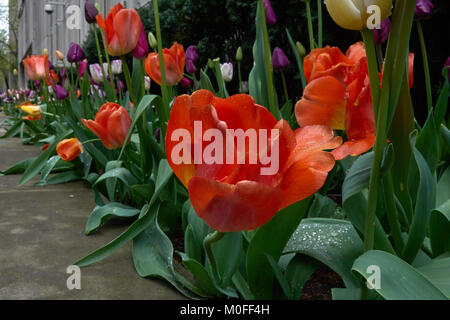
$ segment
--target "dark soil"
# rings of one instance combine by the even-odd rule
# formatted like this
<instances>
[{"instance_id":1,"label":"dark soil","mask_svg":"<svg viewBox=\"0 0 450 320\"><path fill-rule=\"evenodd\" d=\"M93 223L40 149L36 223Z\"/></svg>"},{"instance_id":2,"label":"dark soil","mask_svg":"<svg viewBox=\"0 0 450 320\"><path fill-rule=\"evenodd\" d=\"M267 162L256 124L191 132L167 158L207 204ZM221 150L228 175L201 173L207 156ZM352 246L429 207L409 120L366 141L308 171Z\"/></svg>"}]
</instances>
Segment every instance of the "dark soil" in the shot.
<instances>
[{"instance_id":1,"label":"dark soil","mask_svg":"<svg viewBox=\"0 0 450 320\"><path fill-rule=\"evenodd\" d=\"M301 300L331 300L332 298L331 290L334 288L346 288L340 276L332 270L325 266L321 266L321 267L317 269L306 283L302 293Z\"/></svg>"}]
</instances>

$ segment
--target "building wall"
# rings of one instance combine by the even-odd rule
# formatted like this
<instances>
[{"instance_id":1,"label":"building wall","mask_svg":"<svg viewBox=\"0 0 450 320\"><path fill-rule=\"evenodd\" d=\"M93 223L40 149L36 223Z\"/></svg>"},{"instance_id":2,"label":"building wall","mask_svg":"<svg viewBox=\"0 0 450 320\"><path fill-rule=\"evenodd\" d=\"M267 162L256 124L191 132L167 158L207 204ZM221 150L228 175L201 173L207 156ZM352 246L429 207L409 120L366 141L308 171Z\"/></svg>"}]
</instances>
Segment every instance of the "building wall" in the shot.
<instances>
[{"instance_id":1,"label":"building wall","mask_svg":"<svg viewBox=\"0 0 450 320\"><path fill-rule=\"evenodd\" d=\"M41 54L45 48L49 50L49 58L51 62L58 66L58 62L55 54L55 50L59 50L66 54L71 42L74 42L82 44L88 32L90 27L86 22L84 18L84 8L85 0L19 0L18 10L19 20L18 58L19 86L25 88L27 79L22 61L29 55ZM70 16L70 12L66 17L66 9L72 5L76 5L81 9L80 22L80 30L71 30L66 27L66 18ZM96 0L92 2L100 3L101 11L105 16L110 8L120 1L112 0ZM129 8L137 8L152 0L122 0L120 2ZM49 2L53 4L53 14L47 14L44 10L44 5ZM61 3L57 5L52 3Z\"/></svg>"}]
</instances>

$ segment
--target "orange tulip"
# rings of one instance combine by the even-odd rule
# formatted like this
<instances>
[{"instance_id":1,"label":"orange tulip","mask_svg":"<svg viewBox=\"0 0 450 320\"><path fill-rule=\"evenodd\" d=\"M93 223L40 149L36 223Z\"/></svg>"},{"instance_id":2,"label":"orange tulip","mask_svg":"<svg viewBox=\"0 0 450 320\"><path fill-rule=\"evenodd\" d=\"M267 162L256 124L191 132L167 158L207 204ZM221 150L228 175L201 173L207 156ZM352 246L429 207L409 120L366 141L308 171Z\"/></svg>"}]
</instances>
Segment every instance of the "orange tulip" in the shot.
<instances>
[{"instance_id":1,"label":"orange tulip","mask_svg":"<svg viewBox=\"0 0 450 320\"><path fill-rule=\"evenodd\" d=\"M183 78L184 74L185 60L185 54L184 47L176 42L175 42L170 49L163 49L163 54L166 78L167 85L171 86L175 85L180 82ZM145 62L145 68L146 72L151 78L154 81L160 85L162 84L159 57L157 53L150 53L147 58Z\"/></svg>"},{"instance_id":2,"label":"orange tulip","mask_svg":"<svg viewBox=\"0 0 450 320\"><path fill-rule=\"evenodd\" d=\"M91 130L96 135L100 138L104 146L110 150L118 148L123 146L132 122L130 117L125 108L114 103L105 103L100 109L95 118L95 121L91 120L82 119L83 124Z\"/></svg>"},{"instance_id":3,"label":"orange tulip","mask_svg":"<svg viewBox=\"0 0 450 320\"><path fill-rule=\"evenodd\" d=\"M27 120L32 122L35 121L40 120L42 119L42 115L32 116L33 115L29 115L27 116L23 116L22 118L23 120Z\"/></svg>"},{"instance_id":4,"label":"orange tulip","mask_svg":"<svg viewBox=\"0 0 450 320\"><path fill-rule=\"evenodd\" d=\"M77 138L73 138L71 139L66 139L59 142L56 148L56 151L63 161L65 161L69 162L77 158L83 151L83 147L79 140Z\"/></svg>"},{"instance_id":5,"label":"orange tulip","mask_svg":"<svg viewBox=\"0 0 450 320\"><path fill-rule=\"evenodd\" d=\"M48 55L44 55L34 56L30 56L27 58L23 60L23 65L24 63L25 70L30 80L41 80L46 79L49 74L49 66Z\"/></svg>"},{"instance_id":6,"label":"orange tulip","mask_svg":"<svg viewBox=\"0 0 450 320\"><path fill-rule=\"evenodd\" d=\"M280 210L317 192L323 185L330 170L334 167L335 159L329 152L322 151L337 148L342 142L342 137L334 137L332 130L325 126L307 126L293 131L285 120L277 121L267 109L256 104L251 96L243 94L224 99L220 99L207 90L198 90L191 96L183 95L176 98L171 111L165 143L169 164L180 181L187 187L192 205L199 217L215 230L223 232L231 232L255 229L265 224ZM234 146L234 162L222 161L211 163L194 161L195 154L188 154L189 161L180 163L175 157L180 147L195 148L199 143L195 136L197 120L201 122L203 135L209 128L222 133L222 145L226 145L226 135L227 129L246 131L252 129L257 131L266 130L272 133L264 138L258 138L259 151L250 148L248 144ZM271 148L278 142L278 169L273 174L263 175L260 168L267 167L259 161L252 164L248 161L238 162L238 158L247 160ZM177 138L178 129L188 132L191 138L180 142ZM210 144L200 145L202 155ZM260 142L268 142L268 147L262 149ZM270 130L278 129L276 134ZM228 156L223 152L223 158Z\"/></svg>"},{"instance_id":7,"label":"orange tulip","mask_svg":"<svg viewBox=\"0 0 450 320\"><path fill-rule=\"evenodd\" d=\"M121 3L117 3L110 11L105 20L101 13L96 16L98 26L104 31L107 51L112 56L121 56L130 53L137 46L143 24L136 10L132 9L125 9Z\"/></svg>"}]
</instances>

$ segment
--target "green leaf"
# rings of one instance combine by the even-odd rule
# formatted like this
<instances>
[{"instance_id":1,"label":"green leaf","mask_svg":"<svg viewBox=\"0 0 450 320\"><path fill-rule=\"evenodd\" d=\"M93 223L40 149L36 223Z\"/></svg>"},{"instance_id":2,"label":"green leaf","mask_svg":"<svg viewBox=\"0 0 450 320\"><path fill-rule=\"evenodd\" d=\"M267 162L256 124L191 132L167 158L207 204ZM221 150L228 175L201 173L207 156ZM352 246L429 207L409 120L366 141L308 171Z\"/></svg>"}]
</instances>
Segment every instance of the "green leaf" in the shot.
<instances>
[{"instance_id":1,"label":"green leaf","mask_svg":"<svg viewBox=\"0 0 450 320\"><path fill-rule=\"evenodd\" d=\"M430 214L435 202L436 182L428 165L421 153L414 147L414 138L412 138L412 144L414 157L416 161L419 172L420 179L419 180L414 215L409 232L408 240L403 251L403 258L408 262L412 262L420 249L424 240L428 230Z\"/></svg>"},{"instance_id":2,"label":"green leaf","mask_svg":"<svg viewBox=\"0 0 450 320\"><path fill-rule=\"evenodd\" d=\"M269 254L265 254L268 261L276 278L278 281L283 291L283 292L288 299L292 299L292 292L290 286L285 277L280 267L275 259L270 255Z\"/></svg>"},{"instance_id":3,"label":"green leaf","mask_svg":"<svg viewBox=\"0 0 450 320\"><path fill-rule=\"evenodd\" d=\"M303 90L306 86L306 81L303 68L303 63L302 58L301 58L296 46L288 29L286 29L286 33L293 53L296 59L297 67L298 67L301 80L302 84L302 88Z\"/></svg>"},{"instance_id":4,"label":"green leaf","mask_svg":"<svg viewBox=\"0 0 450 320\"><path fill-rule=\"evenodd\" d=\"M308 213L308 218L334 218L334 215L337 208L337 204L333 200L326 196L324 196L318 193L317 192L314 196L314 200L310 209Z\"/></svg>"},{"instance_id":5,"label":"green leaf","mask_svg":"<svg viewBox=\"0 0 450 320\"><path fill-rule=\"evenodd\" d=\"M54 176L53 176L46 181L47 182L41 182L37 184L39 185L54 185L66 183L80 180L82 178L77 172L73 171L66 171L68 172L63 172Z\"/></svg>"},{"instance_id":6,"label":"green leaf","mask_svg":"<svg viewBox=\"0 0 450 320\"><path fill-rule=\"evenodd\" d=\"M238 271L232 276L232 281L237 290L245 300L255 300L255 298L250 289L247 282L239 271Z\"/></svg>"},{"instance_id":7,"label":"green leaf","mask_svg":"<svg viewBox=\"0 0 450 320\"><path fill-rule=\"evenodd\" d=\"M320 265L318 261L306 255L296 254L294 258L290 261L286 269L285 275L288 282L291 288L292 292L292 300L299 300L301 296L304 286L308 280Z\"/></svg>"},{"instance_id":8,"label":"green leaf","mask_svg":"<svg viewBox=\"0 0 450 320\"><path fill-rule=\"evenodd\" d=\"M205 297L210 297L221 296L220 292L216 288L214 282L210 276L208 272L197 260L191 259L186 255L182 253L179 253L182 259L183 263L186 267L194 276L197 283L201 290L205 293Z\"/></svg>"},{"instance_id":9,"label":"green leaf","mask_svg":"<svg viewBox=\"0 0 450 320\"><path fill-rule=\"evenodd\" d=\"M33 158L26 159L19 162L13 166L8 169L4 171L0 171L3 175L8 175L22 173L38 158L36 157L31 157Z\"/></svg>"},{"instance_id":10,"label":"green leaf","mask_svg":"<svg viewBox=\"0 0 450 320\"><path fill-rule=\"evenodd\" d=\"M131 186L137 184L137 181L135 177L130 173L128 169L119 167L121 168L115 168L108 171L101 175L95 183L94 186L98 185L99 183L108 179L114 178L118 178L119 179L127 186Z\"/></svg>"},{"instance_id":11,"label":"green leaf","mask_svg":"<svg viewBox=\"0 0 450 320\"><path fill-rule=\"evenodd\" d=\"M133 239L146 229L155 219L156 213L159 207L160 206L156 205L151 207L147 205L142 208L140 216L129 228L120 235L105 246L93 252L84 258L74 264L81 267L92 264L96 262L100 261L108 256L117 249L121 247L129 241Z\"/></svg>"},{"instance_id":12,"label":"green leaf","mask_svg":"<svg viewBox=\"0 0 450 320\"><path fill-rule=\"evenodd\" d=\"M431 263L425 266L416 269L421 273L432 283L444 293L446 297L450 299L450 257L439 257L431 261Z\"/></svg>"},{"instance_id":13,"label":"green leaf","mask_svg":"<svg viewBox=\"0 0 450 320\"><path fill-rule=\"evenodd\" d=\"M247 252L247 273L249 286L257 299L270 299L272 296L272 289L274 274L265 254L269 254L275 259L279 259L287 242L296 229L298 225L308 209L311 199L311 197L298 202L280 211L266 224L257 230L249 245Z\"/></svg>"},{"instance_id":14,"label":"green leaf","mask_svg":"<svg viewBox=\"0 0 450 320\"><path fill-rule=\"evenodd\" d=\"M22 126L24 122L20 119L2 136L0 138L1 139L9 138L18 135L21 130L21 126Z\"/></svg>"},{"instance_id":15,"label":"green leaf","mask_svg":"<svg viewBox=\"0 0 450 320\"><path fill-rule=\"evenodd\" d=\"M443 125L441 125L440 130L440 132L444 140L444 142L448 150L450 151L450 130L446 127Z\"/></svg>"},{"instance_id":16,"label":"green leaf","mask_svg":"<svg viewBox=\"0 0 450 320\"><path fill-rule=\"evenodd\" d=\"M222 286L226 286L231 284L231 279L234 274L237 270L239 266L244 258L244 252L242 246L242 236L240 232L228 232L221 240L217 242L212 244L212 249L217 265L217 270L220 276L221 283L219 284Z\"/></svg>"},{"instance_id":17,"label":"green leaf","mask_svg":"<svg viewBox=\"0 0 450 320\"><path fill-rule=\"evenodd\" d=\"M173 175L173 171L170 166L167 160L163 159L164 160L161 160L158 167L158 171L155 186L155 191L150 201L150 205L152 205L158 198L161 193L172 177Z\"/></svg>"},{"instance_id":18,"label":"green leaf","mask_svg":"<svg viewBox=\"0 0 450 320\"><path fill-rule=\"evenodd\" d=\"M351 272L351 267L355 259L362 254L364 250L362 241L349 221L319 218L309 218L303 220L286 246L283 253L290 253L294 252L309 256L323 263L332 269L342 277L346 287L360 287L359 281Z\"/></svg>"},{"instance_id":19,"label":"green leaf","mask_svg":"<svg viewBox=\"0 0 450 320\"><path fill-rule=\"evenodd\" d=\"M116 202L112 202L102 206L96 206L92 212L87 222L85 230L86 235L90 235L94 232L109 219L112 215L120 217L131 217L135 216L139 214L140 210Z\"/></svg>"},{"instance_id":20,"label":"green leaf","mask_svg":"<svg viewBox=\"0 0 450 320\"><path fill-rule=\"evenodd\" d=\"M372 250L365 253L356 260L353 265L352 270L360 274L366 279L374 275L367 272L370 266L375 266L379 267L381 284L380 282L380 288L374 288L382 297L388 300L439 300L446 299L445 295L430 281L423 275L407 263L399 258L383 251Z\"/></svg>"},{"instance_id":21,"label":"green leaf","mask_svg":"<svg viewBox=\"0 0 450 320\"><path fill-rule=\"evenodd\" d=\"M200 84L202 89L206 89L208 90L216 95L217 94L212 84L210 79L206 73L202 70L200 70Z\"/></svg>"},{"instance_id":22,"label":"green leaf","mask_svg":"<svg viewBox=\"0 0 450 320\"><path fill-rule=\"evenodd\" d=\"M445 252L450 251L450 199L431 212L429 229L430 239L432 250L434 256L439 256Z\"/></svg>"},{"instance_id":23,"label":"green leaf","mask_svg":"<svg viewBox=\"0 0 450 320\"><path fill-rule=\"evenodd\" d=\"M52 144L43 152L28 166L23 175L19 183L20 185L24 184L35 177L41 170L45 166L50 155L54 154L56 150L57 143L66 138L72 134L72 129L61 134L56 138L54 143Z\"/></svg>"},{"instance_id":24,"label":"green leaf","mask_svg":"<svg viewBox=\"0 0 450 320\"><path fill-rule=\"evenodd\" d=\"M45 183L45 182L47 179L49 174L50 174L57 163L61 159L59 155L54 155L56 156L53 156L49 159L44 167L41 171L41 179L40 183Z\"/></svg>"},{"instance_id":25,"label":"green leaf","mask_svg":"<svg viewBox=\"0 0 450 320\"><path fill-rule=\"evenodd\" d=\"M155 205L147 216L148 223L142 233L133 240L133 260L137 273L142 277L155 277L163 279L170 283L183 294L187 297L196 299L197 297L188 291L178 279L184 279L174 271L173 264L173 247L171 242L160 228L157 222L157 216L159 211L165 209Z\"/></svg>"}]
</instances>

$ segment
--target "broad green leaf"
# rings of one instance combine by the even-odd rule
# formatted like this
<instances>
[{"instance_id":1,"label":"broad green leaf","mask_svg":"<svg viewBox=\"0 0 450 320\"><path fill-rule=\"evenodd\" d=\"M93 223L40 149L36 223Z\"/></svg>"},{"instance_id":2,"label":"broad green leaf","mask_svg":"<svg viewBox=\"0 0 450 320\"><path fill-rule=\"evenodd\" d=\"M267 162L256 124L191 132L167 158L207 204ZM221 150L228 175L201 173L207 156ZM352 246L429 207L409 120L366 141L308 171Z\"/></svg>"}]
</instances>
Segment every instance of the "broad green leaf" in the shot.
<instances>
[{"instance_id":1,"label":"broad green leaf","mask_svg":"<svg viewBox=\"0 0 450 320\"><path fill-rule=\"evenodd\" d=\"M298 202L280 211L266 224L257 230L251 241L247 251L247 274L249 286L257 299L270 299L272 296L272 289L274 274L265 254L269 254L275 259L279 259L288 241L305 215L311 201L311 197Z\"/></svg>"},{"instance_id":2,"label":"broad green leaf","mask_svg":"<svg viewBox=\"0 0 450 320\"><path fill-rule=\"evenodd\" d=\"M168 183L173 175L173 171L170 166L167 160L163 159L164 160L161 160L158 167L158 171L155 186L155 191L151 199L150 200L150 205L152 205L158 198L164 188Z\"/></svg>"},{"instance_id":3,"label":"broad green leaf","mask_svg":"<svg viewBox=\"0 0 450 320\"><path fill-rule=\"evenodd\" d=\"M445 252L450 251L450 199L431 212L429 229L430 239L432 250L434 256L439 256ZM450 275L450 268L449 273Z\"/></svg>"},{"instance_id":4,"label":"broad green leaf","mask_svg":"<svg viewBox=\"0 0 450 320\"><path fill-rule=\"evenodd\" d=\"M288 29L286 29L286 33L289 41L290 46L294 55L296 59L297 67L298 67L301 80L302 84L302 88L303 90L306 86L306 81L303 68L303 63L302 58L301 58L296 46Z\"/></svg>"},{"instance_id":5,"label":"broad green leaf","mask_svg":"<svg viewBox=\"0 0 450 320\"><path fill-rule=\"evenodd\" d=\"M429 280L420 272L404 261L397 257L383 251L372 250L365 253L356 260L353 265L352 270L360 274L366 279L374 275L373 271L369 267L374 266L378 267L380 272L380 287L374 289L384 298L388 300L441 300L446 299L445 295Z\"/></svg>"},{"instance_id":6,"label":"broad green leaf","mask_svg":"<svg viewBox=\"0 0 450 320\"><path fill-rule=\"evenodd\" d=\"M17 135L18 135L21 130L21 126L23 125L23 120L18 120L4 135L0 137L0 139L3 139L13 137Z\"/></svg>"},{"instance_id":7,"label":"broad green leaf","mask_svg":"<svg viewBox=\"0 0 450 320\"><path fill-rule=\"evenodd\" d=\"M54 185L66 183L81 180L82 178L77 172L73 171L67 171L53 176L47 180L48 181L38 183L38 185Z\"/></svg>"},{"instance_id":8,"label":"broad green leaf","mask_svg":"<svg viewBox=\"0 0 450 320\"><path fill-rule=\"evenodd\" d=\"M287 281L280 267L277 262L271 255L265 254L268 261L276 278L282 289L284 294L288 299L292 299L292 292L288 282Z\"/></svg>"},{"instance_id":9,"label":"broad green leaf","mask_svg":"<svg viewBox=\"0 0 450 320\"><path fill-rule=\"evenodd\" d=\"M240 232L229 232L219 241L212 245L212 249L217 265L217 270L220 276L221 283L219 284L222 286L226 286L231 284L231 279L234 274L238 268L240 264L244 258L244 252L242 246L242 236Z\"/></svg>"},{"instance_id":10,"label":"broad green leaf","mask_svg":"<svg viewBox=\"0 0 450 320\"><path fill-rule=\"evenodd\" d=\"M412 262L420 249L428 231L429 221L431 211L434 206L435 202L436 182L428 165L421 153L415 148L412 141L413 152L416 163L419 170L419 174L420 178L418 182L418 188L414 216L410 227L408 239L403 252L403 258L408 262Z\"/></svg>"},{"instance_id":11,"label":"broad green leaf","mask_svg":"<svg viewBox=\"0 0 450 320\"><path fill-rule=\"evenodd\" d=\"M255 300L255 298L250 289L247 282L239 271L238 271L232 276L232 281L234 285L237 290L245 300Z\"/></svg>"},{"instance_id":12,"label":"broad green leaf","mask_svg":"<svg viewBox=\"0 0 450 320\"><path fill-rule=\"evenodd\" d=\"M431 261L431 263L425 266L416 269L421 273L431 282L444 293L446 297L450 299L450 257L439 257Z\"/></svg>"},{"instance_id":13,"label":"broad green leaf","mask_svg":"<svg viewBox=\"0 0 450 320\"><path fill-rule=\"evenodd\" d=\"M50 174L57 163L61 159L59 155L54 155L56 156L53 156L48 160L46 164L41 171L41 183L45 183L45 182L47 179L49 174Z\"/></svg>"},{"instance_id":14,"label":"broad green leaf","mask_svg":"<svg viewBox=\"0 0 450 320\"><path fill-rule=\"evenodd\" d=\"M202 70L200 70L200 84L202 89L206 89L210 91L215 94L217 94L212 84L210 79L206 73Z\"/></svg>"},{"instance_id":15,"label":"broad green leaf","mask_svg":"<svg viewBox=\"0 0 450 320\"><path fill-rule=\"evenodd\" d=\"M295 232L284 249L284 253L290 253L294 252L309 256L323 263L332 269L342 277L346 287L360 287L359 280L351 273L351 268L355 259L361 255L364 251L363 244L361 240L350 222L342 220L327 219L321 218L313 218L309 219L304 219Z\"/></svg>"},{"instance_id":16,"label":"broad green leaf","mask_svg":"<svg viewBox=\"0 0 450 320\"><path fill-rule=\"evenodd\" d=\"M146 229L155 219L156 213L160 206L156 205L151 207L147 205L142 208L140 216L129 228L120 235L105 246L93 252L84 258L74 264L81 267L89 265L102 260L108 256L117 249L121 247L129 241L133 239Z\"/></svg>"},{"instance_id":17,"label":"broad green leaf","mask_svg":"<svg viewBox=\"0 0 450 320\"><path fill-rule=\"evenodd\" d=\"M20 185L24 184L35 177L41 170L46 164L48 159L51 155L55 153L57 144L60 141L68 137L72 134L72 129L61 134L56 138L54 143L52 144L43 152L28 166L23 175L19 183Z\"/></svg>"},{"instance_id":18,"label":"broad green leaf","mask_svg":"<svg viewBox=\"0 0 450 320\"><path fill-rule=\"evenodd\" d=\"M151 213L143 217L149 222L145 227L142 233L133 240L133 260L137 273L142 277L155 277L163 279L169 282L185 296L191 298L198 298L187 290L179 280L183 278L174 271L173 264L173 247L171 242L160 228L157 222L157 218L158 212L165 209L156 205L152 207Z\"/></svg>"},{"instance_id":19,"label":"broad green leaf","mask_svg":"<svg viewBox=\"0 0 450 320\"><path fill-rule=\"evenodd\" d=\"M322 195L318 193L317 192L314 196L314 200L308 213L308 218L336 218L334 217L337 207L338 207L336 203L328 197Z\"/></svg>"},{"instance_id":20,"label":"broad green leaf","mask_svg":"<svg viewBox=\"0 0 450 320\"><path fill-rule=\"evenodd\" d=\"M301 296L304 286L308 280L320 265L318 261L306 255L296 254L294 258L290 261L286 269L285 275L288 282L291 288L292 292L292 300L299 300Z\"/></svg>"},{"instance_id":21,"label":"broad green leaf","mask_svg":"<svg viewBox=\"0 0 450 320\"><path fill-rule=\"evenodd\" d=\"M13 166L6 170L0 172L4 175L8 175L22 173L37 159L37 157L33 157L33 158L26 159L19 162Z\"/></svg>"},{"instance_id":22,"label":"broad green leaf","mask_svg":"<svg viewBox=\"0 0 450 320\"><path fill-rule=\"evenodd\" d=\"M89 217L86 226L85 231L86 235L90 235L94 232L109 219L112 215L120 217L131 217L135 216L139 214L140 210L116 202L112 202L102 206L96 206Z\"/></svg>"},{"instance_id":23,"label":"broad green leaf","mask_svg":"<svg viewBox=\"0 0 450 320\"><path fill-rule=\"evenodd\" d=\"M116 168L114 169L110 169L112 170L106 172L102 175L99 178L95 183L94 186L99 184L101 182L107 180L107 179L116 178L120 179L126 186L131 186L138 183L135 177L130 173L128 169L124 168Z\"/></svg>"}]
</instances>

